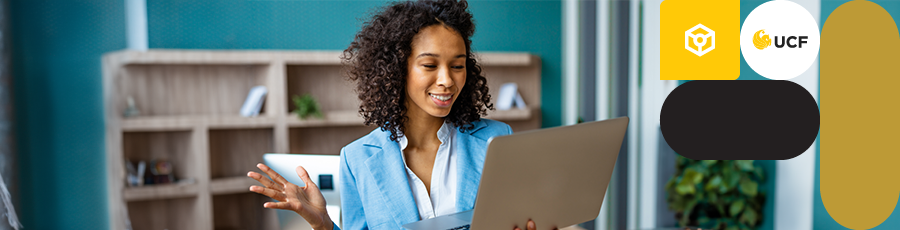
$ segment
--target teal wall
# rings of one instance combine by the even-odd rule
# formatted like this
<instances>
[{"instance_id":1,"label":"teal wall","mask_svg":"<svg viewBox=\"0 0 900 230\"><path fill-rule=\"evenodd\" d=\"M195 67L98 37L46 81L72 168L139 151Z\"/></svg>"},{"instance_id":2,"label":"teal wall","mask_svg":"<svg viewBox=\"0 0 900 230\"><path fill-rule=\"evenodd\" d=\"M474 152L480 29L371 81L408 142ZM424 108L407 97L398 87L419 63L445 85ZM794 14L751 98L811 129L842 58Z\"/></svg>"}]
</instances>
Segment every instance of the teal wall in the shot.
<instances>
[{"instance_id":1,"label":"teal wall","mask_svg":"<svg viewBox=\"0 0 900 230\"><path fill-rule=\"evenodd\" d=\"M9 1L10 26L12 45L13 82L19 190L16 199L18 212L25 229L108 229L107 217L104 122L101 81L101 54L125 48L124 0L28 0L24 1Z\"/></svg>"},{"instance_id":2,"label":"teal wall","mask_svg":"<svg viewBox=\"0 0 900 230\"><path fill-rule=\"evenodd\" d=\"M342 50L348 46L356 33L375 7L386 5L385 1L247 1L235 0L213 1L148 0L149 48L184 49L253 49ZM543 127L561 125L561 3L557 1L474 1L469 4L476 21L476 32L473 38L473 50L479 51L529 52L542 58L542 102Z\"/></svg>"},{"instance_id":3,"label":"teal wall","mask_svg":"<svg viewBox=\"0 0 900 230\"><path fill-rule=\"evenodd\" d=\"M126 48L124 0L28 0L9 2L12 37L16 143L18 152L19 184L17 207L24 226L28 229L108 229L107 217L104 120L102 98L101 54ZM147 0L149 48L187 49L264 49L341 50L349 44L367 14L374 7L384 5L382 1L254 1L232 0L214 1ZM477 31L473 39L473 48L477 51L529 52L542 57L542 93L544 127L561 125L561 3L557 1L518 1L512 2L476 1L470 3L470 10L476 17Z\"/></svg>"},{"instance_id":4,"label":"teal wall","mask_svg":"<svg viewBox=\"0 0 900 230\"><path fill-rule=\"evenodd\" d=\"M823 204L820 191L819 156L817 151L815 173L813 215L813 219L814 223L813 228L817 230L844 230L848 228L842 226L833 219L828 213ZM893 17L896 23L900 23L900 1L892 0L870 0L886 9L889 14ZM900 229L900 205L897 205L890 217L881 224L872 230L879 230ZM850 0L822 0L821 13L822 23L826 22L829 15L841 5ZM889 181L896 181L898 178L885 178Z\"/></svg>"}]
</instances>

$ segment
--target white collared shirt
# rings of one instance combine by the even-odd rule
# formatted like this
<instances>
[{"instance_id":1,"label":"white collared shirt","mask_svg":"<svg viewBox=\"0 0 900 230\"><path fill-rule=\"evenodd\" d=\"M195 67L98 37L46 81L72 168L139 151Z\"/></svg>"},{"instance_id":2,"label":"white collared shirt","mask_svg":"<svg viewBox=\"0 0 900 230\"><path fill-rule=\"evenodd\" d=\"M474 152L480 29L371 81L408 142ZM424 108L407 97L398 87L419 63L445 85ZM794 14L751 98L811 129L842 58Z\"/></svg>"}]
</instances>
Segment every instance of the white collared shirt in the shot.
<instances>
[{"instance_id":1,"label":"white collared shirt","mask_svg":"<svg viewBox=\"0 0 900 230\"><path fill-rule=\"evenodd\" d=\"M422 180L407 166L404 151L408 144L408 140L404 135L398 139L403 157L403 162L407 172L408 181L417 205L419 215L422 220L444 215L456 213L457 185L457 154L453 154L452 147L455 140L455 130L452 125L445 121L437 133L438 138L441 142L436 154L432 172L430 189L431 193L430 197Z\"/></svg>"}]
</instances>

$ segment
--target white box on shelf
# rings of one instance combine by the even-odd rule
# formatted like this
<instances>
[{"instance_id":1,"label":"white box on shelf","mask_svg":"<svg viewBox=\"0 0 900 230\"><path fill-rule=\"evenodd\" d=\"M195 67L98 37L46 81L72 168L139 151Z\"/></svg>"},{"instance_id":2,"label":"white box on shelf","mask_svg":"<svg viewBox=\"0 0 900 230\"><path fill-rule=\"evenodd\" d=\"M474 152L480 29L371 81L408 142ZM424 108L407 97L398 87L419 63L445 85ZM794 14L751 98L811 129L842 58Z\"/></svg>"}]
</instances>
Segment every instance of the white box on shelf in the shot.
<instances>
[{"instance_id":1,"label":"white box on shelf","mask_svg":"<svg viewBox=\"0 0 900 230\"><path fill-rule=\"evenodd\" d=\"M251 117L259 115L260 110L264 102L267 92L267 88L264 86L254 86L250 91L240 111L240 115L246 117Z\"/></svg>"},{"instance_id":2,"label":"white box on shelf","mask_svg":"<svg viewBox=\"0 0 900 230\"><path fill-rule=\"evenodd\" d=\"M514 106L518 109L526 109L527 107L522 96L518 91L518 87L516 83L512 82L503 84L500 88L498 98L496 104L498 110L510 110Z\"/></svg>"}]
</instances>

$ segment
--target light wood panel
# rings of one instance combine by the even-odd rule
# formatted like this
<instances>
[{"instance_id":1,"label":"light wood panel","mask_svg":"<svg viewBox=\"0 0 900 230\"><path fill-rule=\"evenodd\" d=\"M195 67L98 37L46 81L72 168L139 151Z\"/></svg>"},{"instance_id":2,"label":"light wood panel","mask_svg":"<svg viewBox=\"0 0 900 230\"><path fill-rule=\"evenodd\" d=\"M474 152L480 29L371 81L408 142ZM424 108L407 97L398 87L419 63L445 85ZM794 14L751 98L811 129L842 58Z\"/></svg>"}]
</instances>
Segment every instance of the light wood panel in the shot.
<instances>
[{"instance_id":1,"label":"light wood panel","mask_svg":"<svg viewBox=\"0 0 900 230\"><path fill-rule=\"evenodd\" d=\"M245 176L250 171L257 171L256 164L262 162L262 154L274 152L273 129L222 129L222 130L209 130L210 171L210 175L212 179L227 177Z\"/></svg>"},{"instance_id":2,"label":"light wood panel","mask_svg":"<svg viewBox=\"0 0 900 230\"><path fill-rule=\"evenodd\" d=\"M375 129L375 127L359 126L345 126L341 127L321 127L299 128L291 128L289 136L290 138L290 153L319 154L328 154L335 155L339 154L342 147L363 136Z\"/></svg>"},{"instance_id":3,"label":"light wood panel","mask_svg":"<svg viewBox=\"0 0 900 230\"><path fill-rule=\"evenodd\" d=\"M252 87L265 84L264 78L268 68L263 65L126 65L123 74L120 79L120 90L121 94L118 98L118 111L125 111L128 96L132 96L142 116L178 115L237 115L247 95Z\"/></svg>"},{"instance_id":4,"label":"light wood panel","mask_svg":"<svg viewBox=\"0 0 900 230\"><path fill-rule=\"evenodd\" d=\"M128 202L128 214L131 221L131 225L134 230L157 230L161 229L176 230L185 230L200 229L204 228L201 223L195 219L197 215L194 214L202 208L198 203L196 198L182 198L180 199L172 199L145 201Z\"/></svg>"},{"instance_id":5,"label":"light wood panel","mask_svg":"<svg viewBox=\"0 0 900 230\"><path fill-rule=\"evenodd\" d=\"M199 192L197 183L184 184L186 183L175 183L173 184L149 185L126 188L124 192L124 199L128 201L154 200L161 199L167 199L189 197L196 197Z\"/></svg>"},{"instance_id":6,"label":"light wood panel","mask_svg":"<svg viewBox=\"0 0 900 230\"><path fill-rule=\"evenodd\" d=\"M249 191L249 187L253 185L261 185L259 182L251 178L244 176L236 176L234 177L224 177L211 180L210 184L210 188L211 194L215 195L228 194L240 193L244 193ZM258 169L254 171L262 173Z\"/></svg>"},{"instance_id":7,"label":"light wood panel","mask_svg":"<svg viewBox=\"0 0 900 230\"><path fill-rule=\"evenodd\" d=\"M337 65L289 65L287 68L287 112L293 112L296 108L290 98L295 95L311 94L317 101L322 111L351 110L357 110L359 105L359 101L356 93L352 90L356 87L342 73L341 66Z\"/></svg>"},{"instance_id":8,"label":"light wood panel","mask_svg":"<svg viewBox=\"0 0 900 230\"><path fill-rule=\"evenodd\" d=\"M242 193L223 195L217 195L213 196L213 209L214 229L219 230L271 230L278 229L278 222L275 210L267 209L263 208L263 204L271 200L270 198L254 193L246 193Z\"/></svg>"}]
</instances>

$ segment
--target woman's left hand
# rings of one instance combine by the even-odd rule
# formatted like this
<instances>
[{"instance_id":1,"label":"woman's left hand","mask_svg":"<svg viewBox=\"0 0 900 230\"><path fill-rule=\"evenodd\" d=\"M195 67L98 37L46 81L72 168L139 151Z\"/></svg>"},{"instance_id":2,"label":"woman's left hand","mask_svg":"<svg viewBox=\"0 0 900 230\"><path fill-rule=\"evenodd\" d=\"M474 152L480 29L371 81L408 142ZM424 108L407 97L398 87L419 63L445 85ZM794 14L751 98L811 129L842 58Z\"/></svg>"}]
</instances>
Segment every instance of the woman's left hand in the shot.
<instances>
[{"instance_id":1,"label":"woman's left hand","mask_svg":"<svg viewBox=\"0 0 900 230\"><path fill-rule=\"evenodd\" d=\"M250 187L251 191L267 196L279 202L266 202L263 207L267 208L289 210L293 211L301 216L316 230L322 229L331 230L334 224L327 212L325 199L315 183L309 178L309 174L302 166L298 166L295 170L306 186L302 187L289 182L276 172L264 164L261 163L256 166L268 175L271 179L263 177L261 174L254 172L248 172L248 176L258 181L265 187L254 185Z\"/></svg>"},{"instance_id":2,"label":"woman's left hand","mask_svg":"<svg viewBox=\"0 0 900 230\"><path fill-rule=\"evenodd\" d=\"M528 220L526 228L526 230L536 230L536 226L533 220ZM517 226L517 227L514 228L514 230L523 230ZM558 230L558 228L554 228L554 230Z\"/></svg>"}]
</instances>

